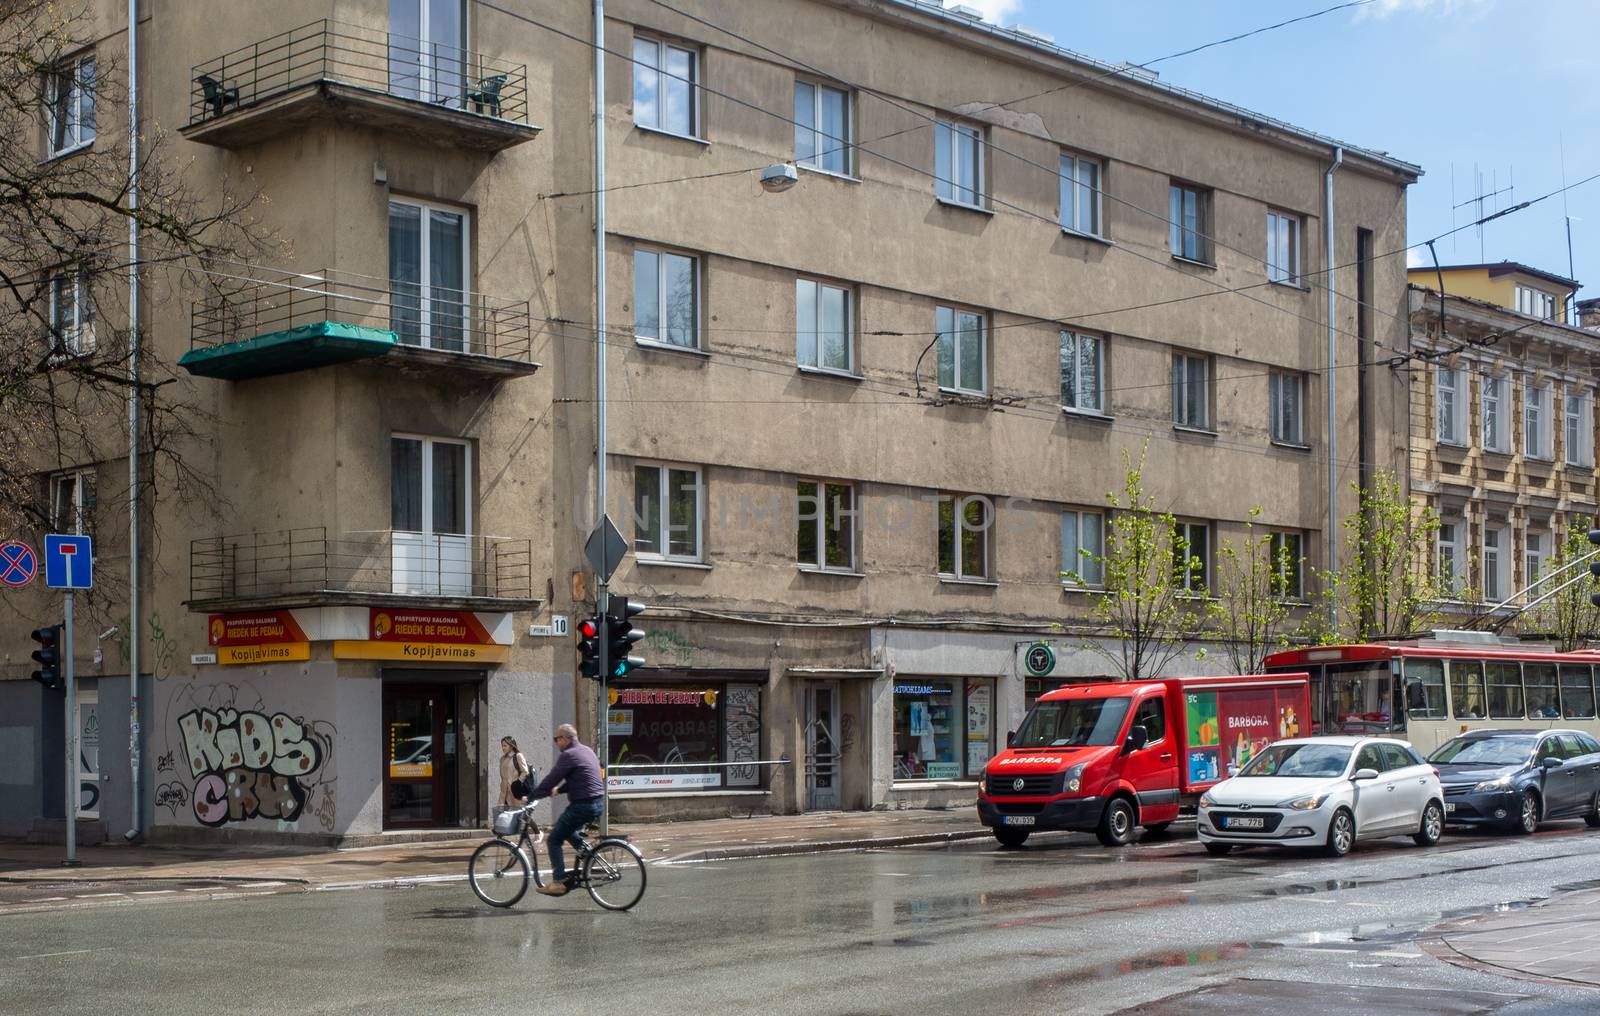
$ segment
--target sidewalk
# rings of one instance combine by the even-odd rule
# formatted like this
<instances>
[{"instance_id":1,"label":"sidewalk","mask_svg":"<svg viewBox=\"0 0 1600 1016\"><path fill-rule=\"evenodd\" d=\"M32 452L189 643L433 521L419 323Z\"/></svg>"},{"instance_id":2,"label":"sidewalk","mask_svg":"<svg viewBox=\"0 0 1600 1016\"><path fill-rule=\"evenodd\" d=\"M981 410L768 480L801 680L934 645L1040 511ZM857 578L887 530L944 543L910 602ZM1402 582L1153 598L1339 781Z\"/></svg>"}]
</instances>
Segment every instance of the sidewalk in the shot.
<instances>
[{"instance_id":1,"label":"sidewalk","mask_svg":"<svg viewBox=\"0 0 1600 1016\"><path fill-rule=\"evenodd\" d=\"M1457 965L1492 969L1536 978L1600 987L1600 889L1567 893L1521 910L1499 912L1447 924L1438 929L1433 954Z\"/></svg>"},{"instance_id":2,"label":"sidewalk","mask_svg":"<svg viewBox=\"0 0 1600 1016\"><path fill-rule=\"evenodd\" d=\"M472 850L490 835L484 830L463 830L461 839L337 850L317 850L228 846L136 847L107 844L78 850L79 868L61 867L65 847L0 841L0 891L25 887L119 886L128 883L287 883L315 889L462 877ZM990 839L971 809L939 811L850 812L641 824L612 824L611 834L629 836L649 861L694 861ZM542 824L549 825L550 811L541 809Z\"/></svg>"}]
</instances>

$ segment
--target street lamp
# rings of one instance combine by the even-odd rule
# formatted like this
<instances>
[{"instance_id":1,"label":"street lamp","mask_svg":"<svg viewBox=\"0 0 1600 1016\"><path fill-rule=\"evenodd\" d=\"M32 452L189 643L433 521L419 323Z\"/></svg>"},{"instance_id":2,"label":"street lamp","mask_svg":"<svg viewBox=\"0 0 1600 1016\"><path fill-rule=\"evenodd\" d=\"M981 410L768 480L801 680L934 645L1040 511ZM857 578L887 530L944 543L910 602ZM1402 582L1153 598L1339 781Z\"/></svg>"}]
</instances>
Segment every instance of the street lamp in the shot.
<instances>
[{"instance_id":1,"label":"street lamp","mask_svg":"<svg viewBox=\"0 0 1600 1016\"><path fill-rule=\"evenodd\" d=\"M796 168L793 164L783 163L769 165L761 172L760 183L762 188L769 193L781 193L793 187L798 181L798 173Z\"/></svg>"}]
</instances>

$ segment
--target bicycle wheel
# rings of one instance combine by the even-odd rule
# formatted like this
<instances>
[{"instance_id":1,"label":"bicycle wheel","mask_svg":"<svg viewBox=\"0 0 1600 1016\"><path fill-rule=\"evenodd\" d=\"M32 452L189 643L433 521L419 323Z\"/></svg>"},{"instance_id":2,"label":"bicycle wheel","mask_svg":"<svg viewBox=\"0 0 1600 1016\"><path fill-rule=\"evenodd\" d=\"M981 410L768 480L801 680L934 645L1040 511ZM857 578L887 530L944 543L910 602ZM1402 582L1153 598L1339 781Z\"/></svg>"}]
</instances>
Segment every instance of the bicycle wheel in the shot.
<instances>
[{"instance_id":1,"label":"bicycle wheel","mask_svg":"<svg viewBox=\"0 0 1600 1016\"><path fill-rule=\"evenodd\" d=\"M634 906L642 896L646 887L646 869L641 854L630 844L620 839L606 839L597 844L583 861L582 878L589 893L596 903L608 910L625 911Z\"/></svg>"},{"instance_id":2,"label":"bicycle wheel","mask_svg":"<svg viewBox=\"0 0 1600 1016\"><path fill-rule=\"evenodd\" d=\"M488 905L499 907L510 907L519 901L526 892L530 877L529 862L517 846L507 840L498 838L484 843L473 853L469 866L469 881L475 894Z\"/></svg>"}]
</instances>

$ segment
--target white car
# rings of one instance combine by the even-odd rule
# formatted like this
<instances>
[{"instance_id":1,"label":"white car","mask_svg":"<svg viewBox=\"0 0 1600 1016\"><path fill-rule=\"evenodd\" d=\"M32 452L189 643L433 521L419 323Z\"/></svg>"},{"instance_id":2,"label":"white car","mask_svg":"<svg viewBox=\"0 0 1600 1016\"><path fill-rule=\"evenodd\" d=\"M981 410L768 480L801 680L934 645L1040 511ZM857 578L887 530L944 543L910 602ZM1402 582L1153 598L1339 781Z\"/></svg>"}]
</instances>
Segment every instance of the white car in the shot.
<instances>
[{"instance_id":1,"label":"white car","mask_svg":"<svg viewBox=\"0 0 1600 1016\"><path fill-rule=\"evenodd\" d=\"M1320 847L1330 856L1345 856L1357 840L1409 834L1422 847L1438 842L1444 827L1443 797L1437 770L1405 741L1386 737L1328 736L1278 741L1264 749L1235 775L1217 784L1200 797L1197 823L1198 837L1211 855L1227 854L1234 846L1261 845Z\"/></svg>"}]
</instances>

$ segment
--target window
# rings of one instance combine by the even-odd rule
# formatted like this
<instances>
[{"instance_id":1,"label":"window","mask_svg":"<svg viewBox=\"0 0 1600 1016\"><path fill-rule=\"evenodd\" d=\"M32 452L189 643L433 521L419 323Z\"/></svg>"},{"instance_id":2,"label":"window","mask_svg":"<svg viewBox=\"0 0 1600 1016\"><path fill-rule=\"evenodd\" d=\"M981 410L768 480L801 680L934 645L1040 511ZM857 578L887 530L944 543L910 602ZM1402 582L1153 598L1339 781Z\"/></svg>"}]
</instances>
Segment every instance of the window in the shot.
<instances>
[{"instance_id":1,"label":"window","mask_svg":"<svg viewBox=\"0 0 1600 1016\"><path fill-rule=\"evenodd\" d=\"M1209 523L1180 522L1176 524L1173 550L1175 570L1175 584L1193 594L1204 595L1209 587L1210 545Z\"/></svg>"},{"instance_id":2,"label":"window","mask_svg":"<svg viewBox=\"0 0 1600 1016\"><path fill-rule=\"evenodd\" d=\"M1405 748L1399 745L1386 743L1380 746L1386 762L1386 771L1395 771L1412 767L1419 764L1415 757Z\"/></svg>"},{"instance_id":3,"label":"window","mask_svg":"<svg viewBox=\"0 0 1600 1016\"><path fill-rule=\"evenodd\" d=\"M635 338L639 340L687 348L698 348L699 280L699 260L692 256L641 248L635 250L634 261L635 279Z\"/></svg>"},{"instance_id":4,"label":"window","mask_svg":"<svg viewBox=\"0 0 1600 1016\"><path fill-rule=\"evenodd\" d=\"M1060 391L1061 405L1066 408L1099 413L1105 410L1103 394L1103 338L1066 331L1060 332Z\"/></svg>"},{"instance_id":5,"label":"window","mask_svg":"<svg viewBox=\"0 0 1600 1016\"><path fill-rule=\"evenodd\" d=\"M1385 762L1382 755L1380 745L1373 743L1364 746L1358 754L1352 772L1368 769L1381 773L1385 768Z\"/></svg>"},{"instance_id":6,"label":"window","mask_svg":"<svg viewBox=\"0 0 1600 1016\"><path fill-rule=\"evenodd\" d=\"M469 302L466 290L469 222L464 212L413 202L389 201L389 271L391 291L391 328L402 343L436 349L467 351L470 334Z\"/></svg>"},{"instance_id":7,"label":"window","mask_svg":"<svg viewBox=\"0 0 1600 1016\"><path fill-rule=\"evenodd\" d=\"M1271 373L1269 377L1269 397L1271 420L1271 435L1273 440L1290 444L1303 444L1303 410L1304 376L1297 373Z\"/></svg>"},{"instance_id":8,"label":"window","mask_svg":"<svg viewBox=\"0 0 1600 1016\"><path fill-rule=\"evenodd\" d=\"M1302 569L1304 561L1302 551L1302 535L1298 533L1271 533L1268 545L1273 595L1281 599L1298 600L1303 598Z\"/></svg>"},{"instance_id":9,"label":"window","mask_svg":"<svg viewBox=\"0 0 1600 1016\"><path fill-rule=\"evenodd\" d=\"M633 47L633 87L634 121L638 126L689 137L699 135L697 54L693 50L646 37L635 37Z\"/></svg>"},{"instance_id":10,"label":"window","mask_svg":"<svg viewBox=\"0 0 1600 1016\"><path fill-rule=\"evenodd\" d=\"M1565 461L1569 464L1587 467L1594 465L1594 450L1593 446L1594 426L1593 397L1591 393L1574 387L1569 387L1565 400Z\"/></svg>"},{"instance_id":11,"label":"window","mask_svg":"<svg viewBox=\"0 0 1600 1016\"><path fill-rule=\"evenodd\" d=\"M950 780L980 777L994 750L994 722L995 682L993 678L945 679L937 680L901 676L894 685L894 780Z\"/></svg>"},{"instance_id":12,"label":"window","mask_svg":"<svg viewBox=\"0 0 1600 1016\"><path fill-rule=\"evenodd\" d=\"M1060 159L1060 221L1063 229L1098 237L1103 236L1101 225L1101 162L1078 156L1063 154Z\"/></svg>"},{"instance_id":13,"label":"window","mask_svg":"<svg viewBox=\"0 0 1600 1016\"><path fill-rule=\"evenodd\" d=\"M797 558L800 566L824 570L853 571L855 567L854 549L857 512L854 505L853 488L850 484L812 480L799 480L797 486Z\"/></svg>"},{"instance_id":14,"label":"window","mask_svg":"<svg viewBox=\"0 0 1600 1016\"><path fill-rule=\"evenodd\" d=\"M1492 527L1485 525L1483 536L1482 569L1484 595L1491 605L1500 603L1509 594L1509 569L1511 549L1509 545L1509 530L1499 527Z\"/></svg>"},{"instance_id":15,"label":"window","mask_svg":"<svg viewBox=\"0 0 1600 1016\"><path fill-rule=\"evenodd\" d=\"M1450 692L1452 703L1452 714L1455 719L1484 719L1486 715L1483 662L1479 661L1466 661L1456 660L1450 662Z\"/></svg>"},{"instance_id":16,"label":"window","mask_svg":"<svg viewBox=\"0 0 1600 1016\"><path fill-rule=\"evenodd\" d=\"M1528 532L1525 536L1525 559L1524 586L1532 585L1539 577L1544 567L1544 552L1545 548L1544 533Z\"/></svg>"},{"instance_id":17,"label":"window","mask_svg":"<svg viewBox=\"0 0 1600 1016\"><path fill-rule=\"evenodd\" d=\"M1541 319L1551 319L1555 317L1556 301L1555 297L1542 291L1529 287L1518 285L1515 290L1516 311Z\"/></svg>"},{"instance_id":18,"label":"window","mask_svg":"<svg viewBox=\"0 0 1600 1016\"><path fill-rule=\"evenodd\" d=\"M1587 665L1562 664L1559 668L1562 714L1568 718L1593 718L1596 714L1596 701L1591 676L1591 668Z\"/></svg>"},{"instance_id":19,"label":"window","mask_svg":"<svg viewBox=\"0 0 1600 1016\"><path fill-rule=\"evenodd\" d=\"M1300 284L1300 218L1289 213L1269 211L1267 215L1267 276L1270 281L1296 285Z\"/></svg>"},{"instance_id":20,"label":"window","mask_svg":"<svg viewBox=\"0 0 1600 1016\"><path fill-rule=\"evenodd\" d=\"M702 488L700 471L694 468L651 464L635 466L634 517L635 530L634 549L637 556L680 561L699 561L701 557Z\"/></svg>"},{"instance_id":21,"label":"window","mask_svg":"<svg viewBox=\"0 0 1600 1016\"><path fill-rule=\"evenodd\" d=\"M1173 420L1176 425L1199 429L1210 429L1209 402L1209 359L1204 356L1174 353L1172 365L1172 402Z\"/></svg>"},{"instance_id":22,"label":"window","mask_svg":"<svg viewBox=\"0 0 1600 1016\"><path fill-rule=\"evenodd\" d=\"M94 306L88 283L88 274L78 271L69 271L51 277L49 295L49 315L51 330L49 344L53 353L80 356L91 352L95 349Z\"/></svg>"},{"instance_id":23,"label":"window","mask_svg":"<svg viewBox=\"0 0 1600 1016\"><path fill-rule=\"evenodd\" d=\"M1548 719L1561 717L1558 685L1557 668L1555 664L1529 663L1524 665L1523 679L1526 699L1526 715L1530 718Z\"/></svg>"},{"instance_id":24,"label":"window","mask_svg":"<svg viewBox=\"0 0 1600 1016\"><path fill-rule=\"evenodd\" d=\"M463 51L466 19L465 4L460 0L390 0L388 37L389 88L395 94L464 108L467 62Z\"/></svg>"},{"instance_id":25,"label":"window","mask_svg":"<svg viewBox=\"0 0 1600 1016\"><path fill-rule=\"evenodd\" d=\"M1524 717L1522 682L1519 663L1499 663L1490 661L1486 666L1489 712L1489 717L1493 719L1519 719Z\"/></svg>"},{"instance_id":26,"label":"window","mask_svg":"<svg viewBox=\"0 0 1600 1016\"><path fill-rule=\"evenodd\" d=\"M982 208L984 201L983 158L983 133L981 129L936 121L935 130L936 155L935 160L936 194L941 200Z\"/></svg>"},{"instance_id":27,"label":"window","mask_svg":"<svg viewBox=\"0 0 1600 1016\"><path fill-rule=\"evenodd\" d=\"M1460 445L1465 443L1461 372L1456 368L1440 367L1436 369L1437 439L1441 442Z\"/></svg>"},{"instance_id":28,"label":"window","mask_svg":"<svg viewBox=\"0 0 1600 1016\"><path fill-rule=\"evenodd\" d=\"M797 80L795 87L795 159L797 164L844 175L852 173L850 93L837 88Z\"/></svg>"},{"instance_id":29,"label":"window","mask_svg":"<svg viewBox=\"0 0 1600 1016\"><path fill-rule=\"evenodd\" d=\"M47 150L49 156L57 156L91 143L95 136L96 64L93 54L69 61L45 75Z\"/></svg>"},{"instance_id":30,"label":"window","mask_svg":"<svg viewBox=\"0 0 1600 1016\"><path fill-rule=\"evenodd\" d=\"M938 572L941 577L960 579L987 579L990 573L989 560L989 534L993 527L994 508L987 498L975 495L940 494L938 498Z\"/></svg>"},{"instance_id":31,"label":"window","mask_svg":"<svg viewBox=\"0 0 1600 1016\"><path fill-rule=\"evenodd\" d=\"M1407 713L1410 719L1443 719L1447 717L1445 695L1444 662L1440 660L1405 658L1403 662Z\"/></svg>"},{"instance_id":32,"label":"window","mask_svg":"<svg viewBox=\"0 0 1600 1016\"><path fill-rule=\"evenodd\" d=\"M1147 734L1146 746L1153 746L1164 740L1166 735L1166 727L1164 701L1159 697L1153 697L1141 703L1130 726L1143 726Z\"/></svg>"},{"instance_id":33,"label":"window","mask_svg":"<svg viewBox=\"0 0 1600 1016\"><path fill-rule=\"evenodd\" d=\"M96 504L95 471L86 469L57 474L49 477L51 510L50 519L51 532L61 534L84 534L92 532L92 519Z\"/></svg>"},{"instance_id":34,"label":"window","mask_svg":"<svg viewBox=\"0 0 1600 1016\"><path fill-rule=\"evenodd\" d=\"M1446 596L1458 597L1465 583L1464 522L1441 522L1437 534L1437 553L1438 577Z\"/></svg>"},{"instance_id":35,"label":"window","mask_svg":"<svg viewBox=\"0 0 1600 1016\"><path fill-rule=\"evenodd\" d=\"M1169 190L1169 247L1174 256L1197 262L1209 263L1211 258L1210 229L1211 192L1188 185L1172 183Z\"/></svg>"},{"instance_id":36,"label":"window","mask_svg":"<svg viewBox=\"0 0 1600 1016\"><path fill-rule=\"evenodd\" d=\"M473 557L471 545L470 446L463 441L396 434L391 440L391 527L393 592L414 595L470 595L473 591Z\"/></svg>"},{"instance_id":37,"label":"window","mask_svg":"<svg viewBox=\"0 0 1600 1016\"><path fill-rule=\"evenodd\" d=\"M1484 375L1481 381L1482 425L1482 446L1490 452L1510 453L1509 429L1507 414L1509 408L1507 396L1508 385L1505 376Z\"/></svg>"},{"instance_id":38,"label":"window","mask_svg":"<svg viewBox=\"0 0 1600 1016\"><path fill-rule=\"evenodd\" d=\"M1551 420L1552 385L1539 384L1531 376L1524 382L1524 432L1523 453L1530 458L1553 459Z\"/></svg>"},{"instance_id":39,"label":"window","mask_svg":"<svg viewBox=\"0 0 1600 1016\"><path fill-rule=\"evenodd\" d=\"M796 284L797 361L800 366L847 372L853 370L852 341L851 292L848 288L830 285L807 279L799 279Z\"/></svg>"},{"instance_id":40,"label":"window","mask_svg":"<svg viewBox=\"0 0 1600 1016\"><path fill-rule=\"evenodd\" d=\"M941 306L936 308L938 383L942 389L979 394L986 392L986 360L984 320L981 314Z\"/></svg>"},{"instance_id":41,"label":"window","mask_svg":"<svg viewBox=\"0 0 1600 1016\"><path fill-rule=\"evenodd\" d=\"M1061 514L1061 569L1063 585L1100 588L1104 580L1103 571L1105 518L1101 512L1067 510Z\"/></svg>"}]
</instances>

